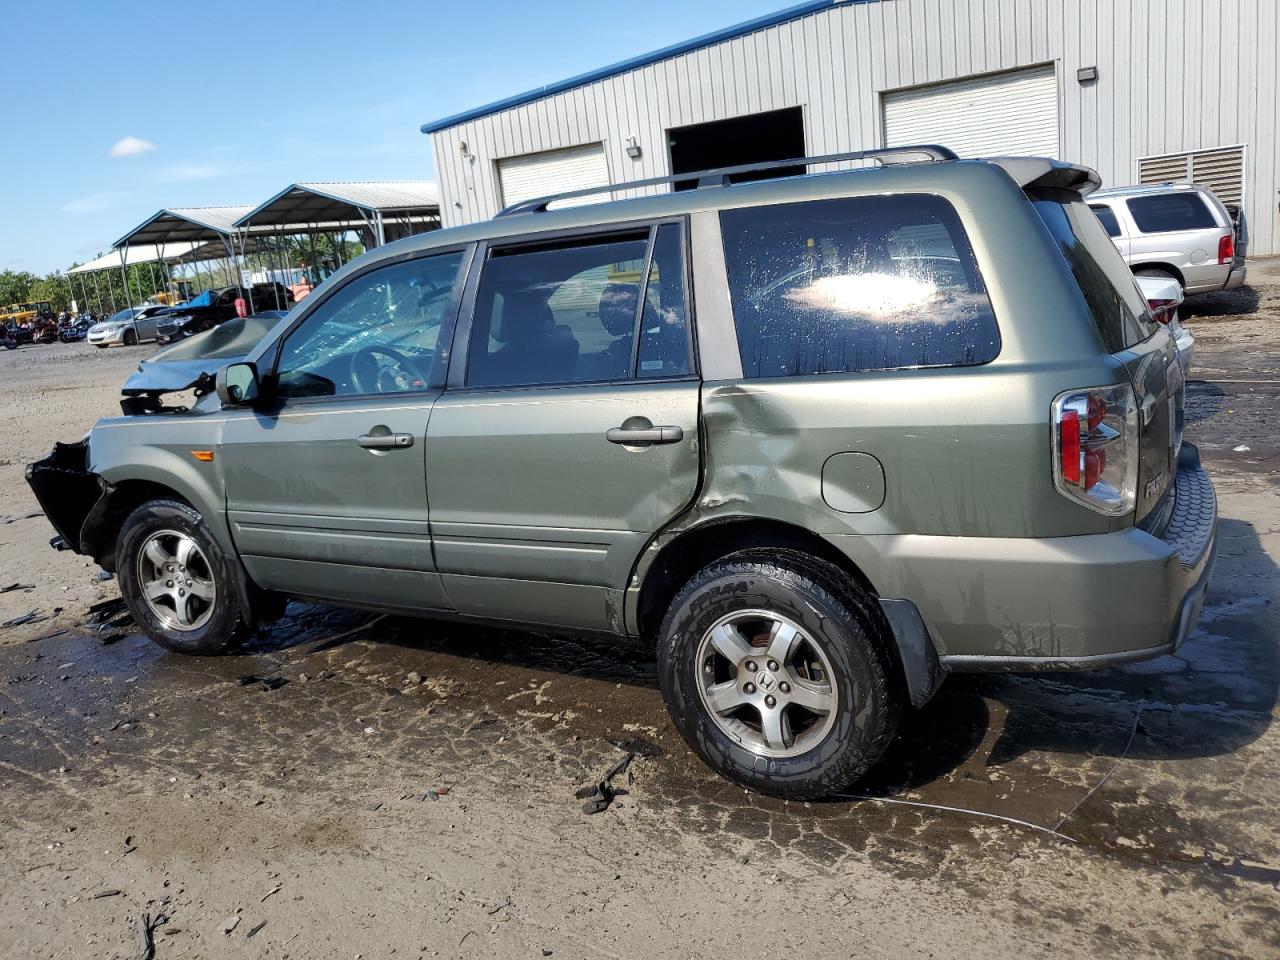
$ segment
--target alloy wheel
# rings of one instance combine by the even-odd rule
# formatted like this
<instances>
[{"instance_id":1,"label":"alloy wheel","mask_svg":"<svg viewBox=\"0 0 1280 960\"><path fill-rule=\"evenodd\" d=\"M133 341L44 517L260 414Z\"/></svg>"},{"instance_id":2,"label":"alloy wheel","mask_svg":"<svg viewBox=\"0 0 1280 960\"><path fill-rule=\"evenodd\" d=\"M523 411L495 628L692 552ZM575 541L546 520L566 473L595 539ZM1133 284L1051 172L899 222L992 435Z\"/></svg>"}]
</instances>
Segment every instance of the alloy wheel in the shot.
<instances>
[{"instance_id":1,"label":"alloy wheel","mask_svg":"<svg viewBox=\"0 0 1280 960\"><path fill-rule=\"evenodd\" d=\"M167 627L181 631L191 631L201 628L213 614L217 592L212 570L208 560L196 541L187 534L172 530L162 530L147 537L138 554L138 579L143 597L153 615Z\"/></svg>"},{"instance_id":2,"label":"alloy wheel","mask_svg":"<svg viewBox=\"0 0 1280 960\"><path fill-rule=\"evenodd\" d=\"M793 621L772 611L745 609L720 618L704 635L697 650L698 689L703 703L717 727L749 751L763 757L782 758L800 755L820 744L832 727L840 705L830 663L820 645Z\"/></svg>"}]
</instances>

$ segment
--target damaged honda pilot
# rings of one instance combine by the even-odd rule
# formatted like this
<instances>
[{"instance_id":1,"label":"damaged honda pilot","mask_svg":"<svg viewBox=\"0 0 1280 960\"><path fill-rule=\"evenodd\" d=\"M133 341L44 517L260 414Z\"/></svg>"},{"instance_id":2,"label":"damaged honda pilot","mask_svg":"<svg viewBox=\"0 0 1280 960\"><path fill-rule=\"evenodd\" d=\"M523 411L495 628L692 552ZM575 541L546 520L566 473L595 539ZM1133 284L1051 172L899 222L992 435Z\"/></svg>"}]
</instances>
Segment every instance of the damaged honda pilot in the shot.
<instances>
[{"instance_id":1,"label":"damaged honda pilot","mask_svg":"<svg viewBox=\"0 0 1280 960\"><path fill-rule=\"evenodd\" d=\"M709 766L753 789L797 799L832 794L861 779L889 745L903 709L923 706L949 672L1089 670L1173 652L1193 629L1209 580L1215 548L1215 492L1192 444L1183 442L1183 378L1169 331L1152 317L1121 257L1083 198L1100 184L1093 170L1042 158L960 160L943 147L913 147L708 171L594 190L696 186L629 199L555 207L593 191L522 203L489 221L402 239L349 263L204 388L191 408L168 407L154 394L28 469L28 478L64 545L115 571L129 609L148 636L173 651L206 655L231 650L293 597L433 617L648 639L655 645L662 695L681 734ZM874 161L880 166L792 176L794 165Z\"/></svg>"}]
</instances>

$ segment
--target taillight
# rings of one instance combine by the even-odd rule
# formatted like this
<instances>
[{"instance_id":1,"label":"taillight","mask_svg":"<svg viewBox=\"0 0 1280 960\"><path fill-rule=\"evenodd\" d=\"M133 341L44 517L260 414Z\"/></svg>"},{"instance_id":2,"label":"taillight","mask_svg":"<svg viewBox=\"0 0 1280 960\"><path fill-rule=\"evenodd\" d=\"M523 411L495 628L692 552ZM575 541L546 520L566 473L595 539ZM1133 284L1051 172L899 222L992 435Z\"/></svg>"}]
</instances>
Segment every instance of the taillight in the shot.
<instances>
[{"instance_id":1,"label":"taillight","mask_svg":"<svg viewBox=\"0 0 1280 960\"><path fill-rule=\"evenodd\" d=\"M1175 314L1179 301L1174 299L1148 299L1148 305L1155 320L1163 324L1168 324Z\"/></svg>"},{"instance_id":2,"label":"taillight","mask_svg":"<svg viewBox=\"0 0 1280 960\"><path fill-rule=\"evenodd\" d=\"M1139 453L1137 408L1132 387L1127 385L1073 391L1059 395L1053 403L1055 487L1060 493L1101 513L1118 517L1132 511L1135 505Z\"/></svg>"},{"instance_id":3,"label":"taillight","mask_svg":"<svg viewBox=\"0 0 1280 960\"><path fill-rule=\"evenodd\" d=\"M1218 262L1220 265L1232 262L1234 258L1234 239L1233 234L1228 234L1220 238L1218 248Z\"/></svg>"}]
</instances>

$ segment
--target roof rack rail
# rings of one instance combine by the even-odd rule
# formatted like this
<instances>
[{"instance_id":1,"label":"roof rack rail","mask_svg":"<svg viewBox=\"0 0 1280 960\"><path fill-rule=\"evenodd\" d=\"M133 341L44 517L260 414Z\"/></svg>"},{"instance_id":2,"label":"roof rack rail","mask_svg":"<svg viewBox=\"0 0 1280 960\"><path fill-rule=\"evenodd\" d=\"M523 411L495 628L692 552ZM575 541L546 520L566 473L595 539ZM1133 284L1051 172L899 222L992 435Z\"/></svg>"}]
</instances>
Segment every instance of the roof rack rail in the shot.
<instances>
[{"instance_id":1,"label":"roof rack rail","mask_svg":"<svg viewBox=\"0 0 1280 960\"><path fill-rule=\"evenodd\" d=\"M549 205L554 202L606 193L652 186L697 181L697 189L728 186L736 175L801 166L859 160L875 160L887 164L957 160L957 154L942 145L922 144L762 162L717 168L580 189L522 201L502 209L495 218L531 213L546 212Z\"/></svg>"}]
</instances>

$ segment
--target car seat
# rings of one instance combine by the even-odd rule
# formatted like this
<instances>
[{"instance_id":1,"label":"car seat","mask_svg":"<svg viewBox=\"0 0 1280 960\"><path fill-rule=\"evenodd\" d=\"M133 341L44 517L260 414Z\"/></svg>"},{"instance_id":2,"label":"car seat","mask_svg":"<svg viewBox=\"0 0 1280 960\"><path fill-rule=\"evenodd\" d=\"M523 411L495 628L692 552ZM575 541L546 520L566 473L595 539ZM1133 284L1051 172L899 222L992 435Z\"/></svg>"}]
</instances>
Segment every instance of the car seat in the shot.
<instances>
[{"instance_id":1,"label":"car seat","mask_svg":"<svg viewBox=\"0 0 1280 960\"><path fill-rule=\"evenodd\" d=\"M570 381L574 379L580 345L567 326L555 323L555 317L544 296L536 290L520 290L504 295L501 316L490 328L490 336L503 345L481 365L479 377L472 378L472 384L497 386Z\"/></svg>"}]
</instances>

